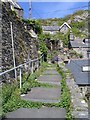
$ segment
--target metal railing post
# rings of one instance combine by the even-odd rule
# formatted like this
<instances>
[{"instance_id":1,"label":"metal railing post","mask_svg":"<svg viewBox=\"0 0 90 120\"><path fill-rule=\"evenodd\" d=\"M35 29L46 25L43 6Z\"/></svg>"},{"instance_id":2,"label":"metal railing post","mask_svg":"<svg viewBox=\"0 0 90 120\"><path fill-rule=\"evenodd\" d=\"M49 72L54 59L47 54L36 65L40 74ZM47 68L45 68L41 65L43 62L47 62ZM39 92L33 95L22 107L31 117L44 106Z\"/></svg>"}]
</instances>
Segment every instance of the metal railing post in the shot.
<instances>
[{"instance_id":1,"label":"metal railing post","mask_svg":"<svg viewBox=\"0 0 90 120\"><path fill-rule=\"evenodd\" d=\"M20 90L22 87L22 71L20 66Z\"/></svg>"},{"instance_id":2,"label":"metal railing post","mask_svg":"<svg viewBox=\"0 0 90 120\"><path fill-rule=\"evenodd\" d=\"M12 22L10 22L11 32L12 45L13 58L14 67L16 67L15 58L15 53L14 46L14 42L13 33ZM14 70L15 74L14 72L15 76L15 80L17 80L17 73L15 68Z\"/></svg>"},{"instance_id":3,"label":"metal railing post","mask_svg":"<svg viewBox=\"0 0 90 120\"><path fill-rule=\"evenodd\" d=\"M30 61L30 65L31 69L30 68L32 74L34 71L34 66L33 62L35 62L36 60L37 64L37 69L40 65L38 64L40 63L42 59L42 55L41 57L36 59L32 60L29 61L19 65L16 67L14 67L1 73L0 72L0 76L1 76L14 70L19 69L20 71L20 90L22 86L21 83L22 85L22 68L25 64L29 64Z\"/></svg>"}]
</instances>

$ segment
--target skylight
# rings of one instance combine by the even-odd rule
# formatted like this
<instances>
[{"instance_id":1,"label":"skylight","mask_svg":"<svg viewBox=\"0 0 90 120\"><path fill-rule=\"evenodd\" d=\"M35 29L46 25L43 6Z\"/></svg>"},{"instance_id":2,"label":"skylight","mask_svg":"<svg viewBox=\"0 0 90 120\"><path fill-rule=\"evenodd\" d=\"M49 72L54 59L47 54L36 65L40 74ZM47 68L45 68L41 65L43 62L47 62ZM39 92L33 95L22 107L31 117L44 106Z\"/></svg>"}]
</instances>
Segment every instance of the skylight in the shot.
<instances>
[{"instance_id":1,"label":"skylight","mask_svg":"<svg viewBox=\"0 0 90 120\"><path fill-rule=\"evenodd\" d=\"M83 72L90 72L90 66L83 66L82 69Z\"/></svg>"}]
</instances>

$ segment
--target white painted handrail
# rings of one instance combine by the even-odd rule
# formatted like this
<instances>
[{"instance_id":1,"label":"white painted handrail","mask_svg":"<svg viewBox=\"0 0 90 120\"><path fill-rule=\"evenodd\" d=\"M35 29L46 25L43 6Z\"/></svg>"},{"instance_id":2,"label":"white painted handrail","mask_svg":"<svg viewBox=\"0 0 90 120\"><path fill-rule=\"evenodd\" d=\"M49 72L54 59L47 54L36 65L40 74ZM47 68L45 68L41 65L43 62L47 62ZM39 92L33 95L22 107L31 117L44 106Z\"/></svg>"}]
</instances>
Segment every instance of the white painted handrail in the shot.
<instances>
[{"instance_id":1,"label":"white painted handrail","mask_svg":"<svg viewBox=\"0 0 90 120\"><path fill-rule=\"evenodd\" d=\"M37 62L38 64L38 61L42 59L43 61L43 54L41 57L36 59L30 60L24 63L19 65L16 67L14 67L10 69L0 73L0 77L1 76L5 74L10 72L19 68L20 72L19 74L20 80L20 88L21 90L22 82L22 75L21 77L22 73L22 69L24 65L31 63L32 64L31 69L31 73L35 72L34 71L34 67L33 62ZM35 66L38 67L40 66L38 65ZM29 67L30 67L30 66L29 65ZM37 68L37 69L38 69L39 68Z\"/></svg>"},{"instance_id":2,"label":"white painted handrail","mask_svg":"<svg viewBox=\"0 0 90 120\"><path fill-rule=\"evenodd\" d=\"M43 56L43 54L41 57L33 60L29 60L29 61L19 65L19 66L11 68L11 69L5 71L0 73L0 76L4 75L4 74L14 70L20 68L26 64L31 63L29 62L34 62L41 59Z\"/></svg>"}]
</instances>

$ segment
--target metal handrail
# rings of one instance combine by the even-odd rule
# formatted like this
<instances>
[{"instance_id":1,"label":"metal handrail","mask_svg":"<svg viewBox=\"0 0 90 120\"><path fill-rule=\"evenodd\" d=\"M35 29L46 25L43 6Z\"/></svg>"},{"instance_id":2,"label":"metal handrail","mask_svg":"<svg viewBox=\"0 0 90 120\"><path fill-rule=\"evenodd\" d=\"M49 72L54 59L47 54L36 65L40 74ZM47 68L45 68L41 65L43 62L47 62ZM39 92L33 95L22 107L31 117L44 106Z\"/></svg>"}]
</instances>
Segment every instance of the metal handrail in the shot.
<instances>
[{"instance_id":1,"label":"metal handrail","mask_svg":"<svg viewBox=\"0 0 90 120\"><path fill-rule=\"evenodd\" d=\"M22 66L26 65L24 64L32 63L31 73L33 73L34 69L33 62L40 60L42 58L43 60L43 54L41 57L33 60L30 60L24 63L19 65L16 67L14 67L1 73L0 72L0 76L1 76L7 73L17 69L19 68L20 70L19 76L20 78L20 90L22 86ZM39 66L37 64L37 70Z\"/></svg>"},{"instance_id":2,"label":"metal handrail","mask_svg":"<svg viewBox=\"0 0 90 120\"><path fill-rule=\"evenodd\" d=\"M1 73L0 72L0 76L4 74L14 70L20 68L26 64L33 62L34 62L41 59L43 56L43 54L41 57L33 60L29 60L29 61L19 65L16 67L14 67Z\"/></svg>"}]
</instances>

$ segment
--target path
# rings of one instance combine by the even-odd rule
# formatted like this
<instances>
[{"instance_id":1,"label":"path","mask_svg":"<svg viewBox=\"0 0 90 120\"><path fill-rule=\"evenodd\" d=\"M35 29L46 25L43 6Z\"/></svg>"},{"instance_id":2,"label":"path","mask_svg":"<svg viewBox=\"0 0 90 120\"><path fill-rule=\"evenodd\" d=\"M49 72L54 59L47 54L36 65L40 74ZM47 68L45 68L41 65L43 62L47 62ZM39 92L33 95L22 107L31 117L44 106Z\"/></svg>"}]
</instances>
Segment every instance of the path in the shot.
<instances>
[{"instance_id":1,"label":"path","mask_svg":"<svg viewBox=\"0 0 90 120\"><path fill-rule=\"evenodd\" d=\"M55 67L48 66L48 67L43 73L37 80L38 82L42 83L46 83L50 85L54 85L51 87L38 87L32 88L30 92L24 96L21 97L21 99L22 99L35 102L51 103L56 103L60 102L60 97L61 93L60 84L61 79L62 79L58 72L57 72ZM8 113L6 117L9 118L65 118L66 112L64 108L59 108L51 107L53 108L48 107L44 107L39 109L35 108L29 109L25 108L21 108L13 112L9 113Z\"/></svg>"}]
</instances>

